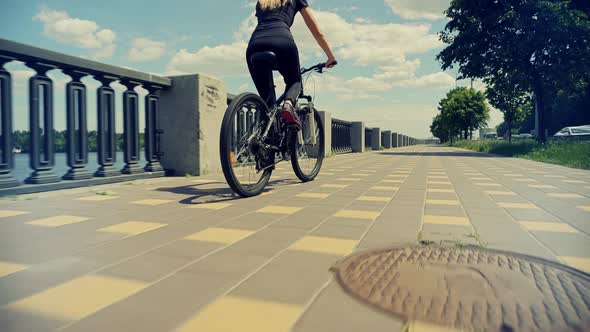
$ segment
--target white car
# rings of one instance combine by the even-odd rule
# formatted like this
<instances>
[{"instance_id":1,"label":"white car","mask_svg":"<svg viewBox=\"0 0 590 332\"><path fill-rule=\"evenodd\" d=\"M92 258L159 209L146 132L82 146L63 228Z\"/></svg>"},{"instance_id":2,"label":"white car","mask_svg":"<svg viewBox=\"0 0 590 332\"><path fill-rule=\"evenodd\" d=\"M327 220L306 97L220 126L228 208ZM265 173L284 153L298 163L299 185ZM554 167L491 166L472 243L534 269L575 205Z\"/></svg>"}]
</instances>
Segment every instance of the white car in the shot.
<instances>
[{"instance_id":1,"label":"white car","mask_svg":"<svg viewBox=\"0 0 590 332\"><path fill-rule=\"evenodd\" d=\"M585 136L590 135L590 125L582 125L584 126L566 127L562 128L561 130L554 134L554 137L575 136Z\"/></svg>"}]
</instances>

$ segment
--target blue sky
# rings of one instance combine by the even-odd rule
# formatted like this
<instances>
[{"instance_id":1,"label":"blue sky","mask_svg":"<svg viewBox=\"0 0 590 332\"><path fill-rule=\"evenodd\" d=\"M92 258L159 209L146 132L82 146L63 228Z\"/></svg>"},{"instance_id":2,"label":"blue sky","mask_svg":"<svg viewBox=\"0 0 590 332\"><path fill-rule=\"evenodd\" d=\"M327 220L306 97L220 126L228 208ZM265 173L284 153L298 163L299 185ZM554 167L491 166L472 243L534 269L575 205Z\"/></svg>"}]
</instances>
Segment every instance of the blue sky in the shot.
<instances>
[{"instance_id":1,"label":"blue sky","mask_svg":"<svg viewBox=\"0 0 590 332\"><path fill-rule=\"evenodd\" d=\"M49 1L3 0L0 15L0 37L77 56L86 57L107 63L165 75L204 73L224 79L230 92L255 91L244 61L244 49L251 31L255 25L252 0L189 1L185 0L156 1L114 0L92 1L53 0ZM324 33L334 49L340 64L328 74L315 77L307 86L309 92L316 91L316 108L330 112L337 118L366 122L368 126L377 126L419 137L430 137L429 126L439 100L456 84L454 71L442 72L434 57L443 48L436 35L447 23L440 13L448 4L449 0L366 0L361 2L346 0L316 0L309 3ZM33 73L20 63L6 65L13 73L15 89L14 104L16 129L26 129L28 125L26 80ZM303 65L315 64L326 59L299 18L292 29L299 46ZM65 128L65 115L63 111L63 84L69 80L56 70L50 73L56 84L56 128ZM89 129L95 129L93 92L89 89ZM494 110L490 125L499 123L501 116ZM86 78L89 88L96 86L94 79ZM482 84L476 82L475 88L483 88ZM123 87L115 86L120 93ZM281 80L276 83L281 88Z\"/></svg>"}]
</instances>

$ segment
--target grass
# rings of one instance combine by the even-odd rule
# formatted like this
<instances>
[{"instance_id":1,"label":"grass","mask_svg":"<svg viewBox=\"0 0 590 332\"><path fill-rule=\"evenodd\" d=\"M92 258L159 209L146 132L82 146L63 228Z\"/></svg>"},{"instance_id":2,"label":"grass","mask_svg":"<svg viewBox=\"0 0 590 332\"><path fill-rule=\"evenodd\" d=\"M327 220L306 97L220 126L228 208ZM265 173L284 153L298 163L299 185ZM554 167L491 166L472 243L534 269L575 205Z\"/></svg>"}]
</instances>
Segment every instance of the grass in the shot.
<instances>
[{"instance_id":1,"label":"grass","mask_svg":"<svg viewBox=\"0 0 590 332\"><path fill-rule=\"evenodd\" d=\"M571 142L551 142L543 144L531 140L523 141L516 141L511 144L504 141L483 140L479 141L460 141L449 145L451 146L476 151L496 154L505 156L522 158L537 161L555 164L582 169L590 169L590 142L581 141Z\"/></svg>"}]
</instances>

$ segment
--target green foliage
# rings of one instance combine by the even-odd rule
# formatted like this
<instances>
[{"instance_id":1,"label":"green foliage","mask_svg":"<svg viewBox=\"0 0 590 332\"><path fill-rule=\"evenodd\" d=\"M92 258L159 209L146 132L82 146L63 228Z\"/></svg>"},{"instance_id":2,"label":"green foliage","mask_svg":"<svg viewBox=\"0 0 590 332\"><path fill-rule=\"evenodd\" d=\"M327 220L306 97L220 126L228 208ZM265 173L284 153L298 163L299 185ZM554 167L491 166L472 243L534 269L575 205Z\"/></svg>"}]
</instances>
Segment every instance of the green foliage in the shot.
<instances>
[{"instance_id":1,"label":"green foliage","mask_svg":"<svg viewBox=\"0 0 590 332\"><path fill-rule=\"evenodd\" d=\"M458 135L466 139L477 129L483 128L486 124L489 117L489 109L485 102L485 97L483 93L475 90L461 87L450 90L445 97L441 100L438 108L440 112L433 120L431 127L431 131L435 137L441 139L441 142L453 141Z\"/></svg>"},{"instance_id":2,"label":"green foliage","mask_svg":"<svg viewBox=\"0 0 590 332\"><path fill-rule=\"evenodd\" d=\"M502 129L502 133L498 130L498 136L503 136L508 132L509 143L511 143L513 130L514 126L519 124L524 120L526 116L532 112L532 106L530 97L527 92L522 89L518 84L512 82L508 79L490 79L490 85L486 91L486 95L491 105L500 110L503 114L504 119L503 126L497 129Z\"/></svg>"},{"instance_id":3,"label":"green foliage","mask_svg":"<svg viewBox=\"0 0 590 332\"><path fill-rule=\"evenodd\" d=\"M545 144L530 140L514 142L511 144L501 141L484 140L480 141L462 141L452 144L452 146L476 151L490 153L512 157L516 157L555 164L584 169L590 169L590 142L553 142Z\"/></svg>"},{"instance_id":4,"label":"green foliage","mask_svg":"<svg viewBox=\"0 0 590 332\"><path fill-rule=\"evenodd\" d=\"M450 20L440 34L441 40L448 45L437 57L444 70L457 65L462 78L480 78L489 84L500 81L507 81L518 85L523 91L534 93L536 105L540 115L540 129L543 134L555 90L564 89L570 91L577 85L589 84L590 60L590 12L587 0L507 0L503 1L487 0L453 0L446 13Z\"/></svg>"}]
</instances>

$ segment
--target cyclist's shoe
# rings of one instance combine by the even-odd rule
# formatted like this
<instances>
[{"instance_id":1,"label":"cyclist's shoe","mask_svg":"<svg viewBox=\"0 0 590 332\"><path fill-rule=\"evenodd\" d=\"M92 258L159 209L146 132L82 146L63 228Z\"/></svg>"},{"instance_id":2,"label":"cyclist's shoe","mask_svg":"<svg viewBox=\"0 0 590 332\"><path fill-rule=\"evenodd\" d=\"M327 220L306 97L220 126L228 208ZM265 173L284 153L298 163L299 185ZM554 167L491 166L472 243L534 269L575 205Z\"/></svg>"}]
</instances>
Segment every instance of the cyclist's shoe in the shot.
<instances>
[{"instance_id":1,"label":"cyclist's shoe","mask_svg":"<svg viewBox=\"0 0 590 332\"><path fill-rule=\"evenodd\" d=\"M301 128L301 123L292 105L285 103L280 113L280 115L283 121L287 126L299 129Z\"/></svg>"}]
</instances>

